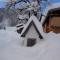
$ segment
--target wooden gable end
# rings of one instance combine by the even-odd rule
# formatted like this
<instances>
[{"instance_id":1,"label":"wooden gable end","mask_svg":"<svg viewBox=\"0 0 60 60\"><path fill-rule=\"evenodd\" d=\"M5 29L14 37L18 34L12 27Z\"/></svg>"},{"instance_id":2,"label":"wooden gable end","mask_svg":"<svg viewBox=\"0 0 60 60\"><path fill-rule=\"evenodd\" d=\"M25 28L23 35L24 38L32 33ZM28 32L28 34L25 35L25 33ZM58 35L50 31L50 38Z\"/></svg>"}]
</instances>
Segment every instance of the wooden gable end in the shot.
<instances>
[{"instance_id":1,"label":"wooden gable end","mask_svg":"<svg viewBox=\"0 0 60 60\"><path fill-rule=\"evenodd\" d=\"M43 25L44 32L48 32L52 31L58 33L60 33L60 10L55 10L57 11L54 10L50 12L49 12Z\"/></svg>"}]
</instances>

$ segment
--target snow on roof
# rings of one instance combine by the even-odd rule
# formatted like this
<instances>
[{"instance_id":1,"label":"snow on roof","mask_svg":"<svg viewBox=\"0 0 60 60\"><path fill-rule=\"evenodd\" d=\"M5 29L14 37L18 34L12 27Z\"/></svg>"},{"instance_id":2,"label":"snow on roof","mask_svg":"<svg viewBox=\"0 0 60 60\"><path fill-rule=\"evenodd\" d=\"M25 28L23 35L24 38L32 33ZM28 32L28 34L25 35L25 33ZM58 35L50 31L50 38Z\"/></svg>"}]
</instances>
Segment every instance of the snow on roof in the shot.
<instances>
[{"instance_id":1,"label":"snow on roof","mask_svg":"<svg viewBox=\"0 0 60 60\"><path fill-rule=\"evenodd\" d=\"M60 8L60 3L54 3L56 4L52 4L48 6L45 10L43 14L44 16L42 18L41 22L43 25L43 21L44 22L47 15L49 11L53 9Z\"/></svg>"},{"instance_id":2,"label":"snow on roof","mask_svg":"<svg viewBox=\"0 0 60 60\"><path fill-rule=\"evenodd\" d=\"M22 27L17 28L17 30L21 30L19 29L24 28L24 26L20 26Z\"/></svg>"},{"instance_id":3,"label":"snow on roof","mask_svg":"<svg viewBox=\"0 0 60 60\"><path fill-rule=\"evenodd\" d=\"M16 27L21 26L22 25L23 27L24 23L19 23L21 24L17 24Z\"/></svg>"},{"instance_id":4,"label":"snow on roof","mask_svg":"<svg viewBox=\"0 0 60 60\"><path fill-rule=\"evenodd\" d=\"M37 18L33 15L32 15L25 26L21 34L22 35L26 30L30 23L33 21L37 28L40 34L43 36L43 29L41 24Z\"/></svg>"}]
</instances>

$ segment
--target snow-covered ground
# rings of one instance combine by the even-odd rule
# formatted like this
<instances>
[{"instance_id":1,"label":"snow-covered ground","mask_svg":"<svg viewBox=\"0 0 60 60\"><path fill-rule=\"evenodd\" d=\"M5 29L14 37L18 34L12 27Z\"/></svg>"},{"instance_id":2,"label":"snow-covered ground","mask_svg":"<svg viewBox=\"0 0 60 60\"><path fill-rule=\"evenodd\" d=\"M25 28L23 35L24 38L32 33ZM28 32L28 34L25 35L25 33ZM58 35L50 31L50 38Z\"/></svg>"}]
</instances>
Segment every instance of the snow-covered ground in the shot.
<instances>
[{"instance_id":1,"label":"snow-covered ground","mask_svg":"<svg viewBox=\"0 0 60 60\"><path fill-rule=\"evenodd\" d=\"M7 30L0 30L0 60L60 60L60 34L56 34L52 32L49 33L45 35L45 36L44 40L43 40L39 43L32 47L25 47L21 46L21 42L22 42L20 38L20 36L16 31L15 26L14 28L10 28L8 29L7 27Z\"/></svg>"}]
</instances>

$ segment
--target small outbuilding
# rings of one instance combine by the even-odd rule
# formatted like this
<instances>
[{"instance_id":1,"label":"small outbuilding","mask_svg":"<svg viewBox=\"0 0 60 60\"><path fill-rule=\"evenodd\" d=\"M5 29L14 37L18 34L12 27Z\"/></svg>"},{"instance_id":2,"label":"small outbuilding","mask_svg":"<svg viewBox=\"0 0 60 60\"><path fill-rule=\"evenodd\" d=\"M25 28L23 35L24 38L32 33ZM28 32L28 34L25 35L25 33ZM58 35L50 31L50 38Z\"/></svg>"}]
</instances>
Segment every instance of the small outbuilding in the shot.
<instances>
[{"instance_id":1,"label":"small outbuilding","mask_svg":"<svg viewBox=\"0 0 60 60\"><path fill-rule=\"evenodd\" d=\"M22 36L24 40L24 45L27 46L32 47L30 46L34 46L36 43L41 42L39 41L43 39L43 31L42 26L38 19L37 20L36 16L32 15L25 26L21 34L21 38Z\"/></svg>"},{"instance_id":2,"label":"small outbuilding","mask_svg":"<svg viewBox=\"0 0 60 60\"><path fill-rule=\"evenodd\" d=\"M52 31L56 33L60 33L60 3L55 3L57 4L54 4L50 6L47 6L49 7L45 10L44 15L42 18L41 23L42 23L44 32L48 33L48 32Z\"/></svg>"}]
</instances>

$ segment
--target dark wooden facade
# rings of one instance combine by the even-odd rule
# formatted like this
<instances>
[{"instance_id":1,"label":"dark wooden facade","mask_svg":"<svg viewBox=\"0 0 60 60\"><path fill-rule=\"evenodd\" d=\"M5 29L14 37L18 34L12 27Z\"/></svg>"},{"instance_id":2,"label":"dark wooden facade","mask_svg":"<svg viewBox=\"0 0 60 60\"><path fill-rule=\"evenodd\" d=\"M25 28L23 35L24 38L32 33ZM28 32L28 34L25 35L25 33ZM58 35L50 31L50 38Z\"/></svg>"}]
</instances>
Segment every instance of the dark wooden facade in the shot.
<instances>
[{"instance_id":1,"label":"dark wooden facade","mask_svg":"<svg viewBox=\"0 0 60 60\"><path fill-rule=\"evenodd\" d=\"M47 33L51 31L55 32L56 33L60 33L60 9L55 10L55 9L51 11L49 11L43 24L43 28L44 32L48 32Z\"/></svg>"}]
</instances>

